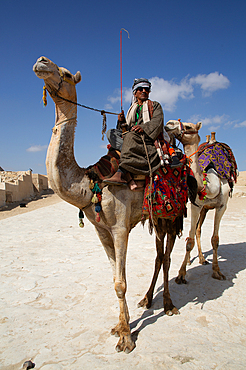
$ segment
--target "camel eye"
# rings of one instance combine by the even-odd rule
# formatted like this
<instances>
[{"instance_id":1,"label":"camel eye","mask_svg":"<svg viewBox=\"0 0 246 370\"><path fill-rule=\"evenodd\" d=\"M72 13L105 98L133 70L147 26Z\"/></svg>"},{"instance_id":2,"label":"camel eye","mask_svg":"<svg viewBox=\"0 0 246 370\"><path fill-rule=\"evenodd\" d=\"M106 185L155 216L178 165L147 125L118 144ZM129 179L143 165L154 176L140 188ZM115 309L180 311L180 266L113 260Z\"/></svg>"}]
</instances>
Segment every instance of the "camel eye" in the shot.
<instances>
[{"instance_id":1,"label":"camel eye","mask_svg":"<svg viewBox=\"0 0 246 370\"><path fill-rule=\"evenodd\" d=\"M66 73L64 74L66 78L72 78L71 75L72 74Z\"/></svg>"}]
</instances>

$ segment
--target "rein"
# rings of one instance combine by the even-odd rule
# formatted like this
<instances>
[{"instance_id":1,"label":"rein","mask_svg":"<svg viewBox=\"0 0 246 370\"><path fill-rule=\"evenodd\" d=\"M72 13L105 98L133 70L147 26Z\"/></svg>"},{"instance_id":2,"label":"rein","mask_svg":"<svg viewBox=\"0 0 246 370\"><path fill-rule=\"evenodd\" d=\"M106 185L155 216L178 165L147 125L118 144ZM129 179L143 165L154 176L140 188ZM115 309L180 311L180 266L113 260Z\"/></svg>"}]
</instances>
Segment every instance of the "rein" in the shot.
<instances>
[{"instance_id":1,"label":"rein","mask_svg":"<svg viewBox=\"0 0 246 370\"><path fill-rule=\"evenodd\" d=\"M46 96L47 96L46 90L48 91L51 96L55 96L65 101L81 107L84 108L95 111L100 112L103 117L102 130L102 140L104 139L104 135L106 132L107 127L106 122L106 114L117 115L120 113L116 113L98 109L94 108L84 105L81 104L65 98L59 95L58 93L62 85L63 80L64 81L74 86L76 86L75 85L74 81L68 80L65 76L60 67L56 66L58 70L60 77L61 80L57 91L49 91L47 87L45 85L43 88L43 102L45 107L47 104L47 100Z\"/></svg>"}]
</instances>

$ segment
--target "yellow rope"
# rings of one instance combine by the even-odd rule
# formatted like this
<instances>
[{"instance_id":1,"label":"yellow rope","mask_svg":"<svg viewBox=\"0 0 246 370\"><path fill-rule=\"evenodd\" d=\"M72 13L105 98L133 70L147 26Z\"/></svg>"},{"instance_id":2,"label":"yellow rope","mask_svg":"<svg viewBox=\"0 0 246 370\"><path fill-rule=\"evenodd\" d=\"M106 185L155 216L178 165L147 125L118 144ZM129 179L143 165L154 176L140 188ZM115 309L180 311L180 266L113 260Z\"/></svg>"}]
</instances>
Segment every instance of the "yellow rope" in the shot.
<instances>
[{"instance_id":1,"label":"yellow rope","mask_svg":"<svg viewBox=\"0 0 246 370\"><path fill-rule=\"evenodd\" d=\"M60 77L66 82L74 86L75 86L75 85L74 81L66 79L66 78L63 73L60 67L58 67L59 73L60 73Z\"/></svg>"},{"instance_id":2,"label":"yellow rope","mask_svg":"<svg viewBox=\"0 0 246 370\"><path fill-rule=\"evenodd\" d=\"M43 99L42 97L43 101L44 106L47 106L47 91L45 85L43 88Z\"/></svg>"}]
</instances>

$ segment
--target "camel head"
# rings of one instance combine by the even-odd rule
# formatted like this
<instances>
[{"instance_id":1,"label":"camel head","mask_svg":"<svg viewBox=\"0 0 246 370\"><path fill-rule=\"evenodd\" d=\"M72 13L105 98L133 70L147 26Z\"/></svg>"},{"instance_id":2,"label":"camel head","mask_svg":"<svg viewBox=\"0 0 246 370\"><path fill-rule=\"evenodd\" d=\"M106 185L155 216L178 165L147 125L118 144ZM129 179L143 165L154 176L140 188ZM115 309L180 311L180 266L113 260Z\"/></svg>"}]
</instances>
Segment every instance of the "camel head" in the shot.
<instances>
[{"instance_id":1,"label":"camel head","mask_svg":"<svg viewBox=\"0 0 246 370\"><path fill-rule=\"evenodd\" d=\"M57 103L59 99L57 96L58 95L66 99L74 101L76 100L76 92L75 85L81 81L81 75L79 71L74 75L69 71L65 68L59 67L54 63L46 57L42 56L37 61L34 65L33 70L37 76L39 78L44 80L45 86L55 103Z\"/></svg>"},{"instance_id":2,"label":"camel head","mask_svg":"<svg viewBox=\"0 0 246 370\"><path fill-rule=\"evenodd\" d=\"M200 137L198 133L199 129L202 127L202 123L198 122L197 124L182 122L179 120L169 120L166 125L165 128L171 138L173 137L177 139L184 145L191 145L195 143L199 144L200 140Z\"/></svg>"}]
</instances>

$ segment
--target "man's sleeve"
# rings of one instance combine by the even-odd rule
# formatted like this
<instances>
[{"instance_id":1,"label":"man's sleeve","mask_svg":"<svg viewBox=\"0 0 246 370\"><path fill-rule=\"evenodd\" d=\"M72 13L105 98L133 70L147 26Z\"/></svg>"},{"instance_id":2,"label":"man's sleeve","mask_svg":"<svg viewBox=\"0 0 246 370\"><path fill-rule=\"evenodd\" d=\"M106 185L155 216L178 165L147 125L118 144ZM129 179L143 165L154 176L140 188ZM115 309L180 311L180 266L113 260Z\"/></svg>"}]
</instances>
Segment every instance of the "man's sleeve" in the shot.
<instances>
[{"instance_id":1,"label":"man's sleeve","mask_svg":"<svg viewBox=\"0 0 246 370\"><path fill-rule=\"evenodd\" d=\"M152 118L149 122L143 123L140 124L140 125L144 131L152 140L156 140L158 136L162 131L163 133L163 122L164 120L163 115L163 111L161 105L157 102L153 102L153 114Z\"/></svg>"}]
</instances>

